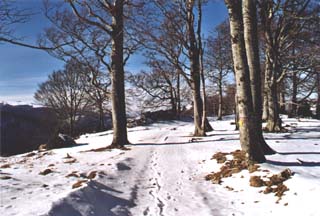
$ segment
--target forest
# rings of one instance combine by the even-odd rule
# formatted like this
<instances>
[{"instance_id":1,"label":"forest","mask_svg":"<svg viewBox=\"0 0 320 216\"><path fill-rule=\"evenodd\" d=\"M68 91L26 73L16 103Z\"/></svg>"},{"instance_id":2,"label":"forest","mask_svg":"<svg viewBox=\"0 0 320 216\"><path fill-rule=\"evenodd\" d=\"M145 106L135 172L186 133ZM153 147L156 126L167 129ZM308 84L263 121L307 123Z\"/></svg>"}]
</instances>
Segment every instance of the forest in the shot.
<instances>
[{"instance_id":1,"label":"forest","mask_svg":"<svg viewBox=\"0 0 320 216\"><path fill-rule=\"evenodd\" d=\"M0 46L6 44L38 50L62 62L64 66L51 72L44 81L38 84L34 99L41 108L17 107L1 104L1 152L0 163L1 209L7 215L188 215L196 213L200 215L317 215L316 195L320 192L319 178L320 112L320 3L316 0L171 0L39 0L48 27L44 28L34 41L27 41L15 31L16 26L27 24L33 14L32 9L19 7L16 1L0 0ZM214 4L223 4L227 12L226 19L209 29L204 24L215 22L205 18L208 11L213 13ZM137 58L141 63L137 70L129 70L128 65ZM41 199L46 203L34 209L29 203L41 203ZM301 199L308 210L298 209Z\"/></svg>"}]
</instances>

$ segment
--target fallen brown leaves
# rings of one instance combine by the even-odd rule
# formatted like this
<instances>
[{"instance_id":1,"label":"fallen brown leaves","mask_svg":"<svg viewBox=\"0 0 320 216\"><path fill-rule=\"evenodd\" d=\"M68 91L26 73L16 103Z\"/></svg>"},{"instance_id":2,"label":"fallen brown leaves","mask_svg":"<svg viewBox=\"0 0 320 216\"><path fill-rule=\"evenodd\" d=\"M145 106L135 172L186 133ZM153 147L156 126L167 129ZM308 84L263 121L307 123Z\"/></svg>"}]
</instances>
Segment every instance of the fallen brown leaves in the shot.
<instances>
[{"instance_id":1,"label":"fallen brown leaves","mask_svg":"<svg viewBox=\"0 0 320 216\"><path fill-rule=\"evenodd\" d=\"M12 166L9 164L4 164L0 166L0 168L4 169L5 168L10 168Z\"/></svg>"},{"instance_id":2,"label":"fallen brown leaves","mask_svg":"<svg viewBox=\"0 0 320 216\"><path fill-rule=\"evenodd\" d=\"M218 163L223 163L225 164L221 166L220 171L214 173L208 174L205 178L206 180L210 180L215 184L219 184L222 182L222 178L224 178L231 177L233 174L241 172L243 170L248 169L250 173L257 171L259 167L259 165L253 164L248 164L247 160L246 159L245 152L238 150L235 151L230 153L226 153L219 152L213 155L212 159L216 159ZM226 155L230 154L234 157L230 160L227 160Z\"/></svg>"},{"instance_id":3,"label":"fallen brown leaves","mask_svg":"<svg viewBox=\"0 0 320 216\"><path fill-rule=\"evenodd\" d=\"M72 189L74 189L82 186L82 184L87 182L89 180L80 180L78 181L72 185Z\"/></svg>"},{"instance_id":4,"label":"fallen brown leaves","mask_svg":"<svg viewBox=\"0 0 320 216\"><path fill-rule=\"evenodd\" d=\"M221 184L223 178L227 178L232 176L233 174L241 172L243 170L248 170L250 174L258 171L264 172L269 172L269 170L259 170L260 166L256 164L251 164L247 162L245 151L237 150L232 152L228 153L219 152L214 154L211 159L215 159L218 164L223 164L218 172L213 172L205 176L205 180L210 181L215 184ZM289 190L287 186L282 183L289 179L293 174L290 169L286 169L281 172L277 174L272 175L268 177L264 175L264 179L260 176L255 175L250 177L249 184L253 187L266 187L264 191L259 191L265 194L274 193L278 198L277 204L281 199L285 192ZM233 159L227 161L227 155L232 155ZM229 186L224 187L231 192L233 188ZM243 179L243 176L239 177Z\"/></svg>"},{"instance_id":5,"label":"fallen brown leaves","mask_svg":"<svg viewBox=\"0 0 320 216\"><path fill-rule=\"evenodd\" d=\"M39 175L46 175L53 172L53 170L48 168L49 169L46 169L40 172Z\"/></svg>"}]
</instances>

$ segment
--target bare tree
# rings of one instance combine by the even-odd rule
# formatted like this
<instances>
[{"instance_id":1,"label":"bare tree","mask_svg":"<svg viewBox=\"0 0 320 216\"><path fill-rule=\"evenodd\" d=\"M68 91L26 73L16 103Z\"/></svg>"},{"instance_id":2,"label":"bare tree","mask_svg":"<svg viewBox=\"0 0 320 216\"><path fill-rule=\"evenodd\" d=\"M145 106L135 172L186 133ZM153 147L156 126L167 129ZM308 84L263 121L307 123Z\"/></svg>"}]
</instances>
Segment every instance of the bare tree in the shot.
<instances>
[{"instance_id":1,"label":"bare tree","mask_svg":"<svg viewBox=\"0 0 320 216\"><path fill-rule=\"evenodd\" d=\"M181 110L180 104L180 82L178 77L179 75L175 73L175 69L169 64L165 61L161 61L157 59L151 60L147 61L152 71L150 72L141 71L141 72L136 74L132 74L129 78L130 82L136 87L141 89L148 94L149 97L146 100L148 108L161 109L169 106L171 111L174 116L178 117Z\"/></svg>"},{"instance_id":2,"label":"bare tree","mask_svg":"<svg viewBox=\"0 0 320 216\"><path fill-rule=\"evenodd\" d=\"M292 0L276 1L262 0L260 3L260 12L262 28L264 33L265 47L265 55L266 59L265 64L265 90L268 109L267 124L266 129L269 131L281 131L282 129L281 120L279 115L280 109L279 110L278 95L279 85L285 76L286 70L282 70L282 56L286 54L294 43L291 39L297 36L303 28L304 24L307 19L303 18L307 7L311 1L298 0L290 1Z\"/></svg>"},{"instance_id":3,"label":"bare tree","mask_svg":"<svg viewBox=\"0 0 320 216\"><path fill-rule=\"evenodd\" d=\"M228 21L224 21L215 28L216 37L210 36L208 37L207 41L206 58L205 62L207 67L207 76L213 83L217 83L218 87L219 96L218 107L219 107L218 112L218 120L221 120L223 115L222 111L223 105L223 88L225 79L233 70L232 53L231 49L230 30L229 26Z\"/></svg>"},{"instance_id":4,"label":"bare tree","mask_svg":"<svg viewBox=\"0 0 320 216\"><path fill-rule=\"evenodd\" d=\"M242 4L243 21L244 29L244 39L246 51L247 60L250 76L250 82L252 99L255 122L256 133L258 140L255 142L259 142L264 154L273 154L276 152L268 146L265 141L263 137L262 130L262 106L261 77L260 60L259 51L258 34L257 21L257 10L256 5L254 0L244 0Z\"/></svg>"},{"instance_id":5,"label":"bare tree","mask_svg":"<svg viewBox=\"0 0 320 216\"><path fill-rule=\"evenodd\" d=\"M75 126L76 122L80 119L83 112L87 108L88 104L88 99L86 93L84 89L85 78L82 74L83 67L76 62L71 60L65 66L64 70L56 71L49 76L47 81L39 85L39 88L35 94L35 99L44 105L48 107L54 109L61 121L68 121L69 130L69 134L74 137L75 133Z\"/></svg>"},{"instance_id":6,"label":"bare tree","mask_svg":"<svg viewBox=\"0 0 320 216\"><path fill-rule=\"evenodd\" d=\"M65 43L55 47L49 47L23 42L23 36L18 36L15 31L15 24L24 24L28 22L31 16L35 15L34 14L31 9L25 8L21 8L18 2L11 0L1 0L0 9L0 43L2 42L34 49L47 50L53 50L61 46L66 45Z\"/></svg>"},{"instance_id":7,"label":"bare tree","mask_svg":"<svg viewBox=\"0 0 320 216\"><path fill-rule=\"evenodd\" d=\"M110 101L110 92L109 88L111 84L110 78L107 73L103 73L100 69L99 64L94 67L87 67L86 64L82 64L85 69L83 76L85 76L86 79L84 85L84 89L86 92L93 108L93 109L98 111L99 117L99 123L97 127L97 131L103 131L106 129L104 121L105 117L105 115L109 110L106 108ZM81 64L81 62L78 63Z\"/></svg>"},{"instance_id":8,"label":"bare tree","mask_svg":"<svg viewBox=\"0 0 320 216\"><path fill-rule=\"evenodd\" d=\"M256 22L251 13L254 13L253 8L249 8L251 2L243 1L239 1L225 0L228 9L230 24L232 51L234 65L236 77L237 92L239 115L239 121L240 141L242 149L248 154L248 161L264 162L265 160L264 154L259 142L257 142L258 138L256 133L257 123L255 116L254 108L250 78L250 74L247 57L245 39L242 33L249 28L243 24L249 25L247 18L250 18L252 22ZM246 38L246 42L248 42L248 38Z\"/></svg>"},{"instance_id":9,"label":"bare tree","mask_svg":"<svg viewBox=\"0 0 320 216\"><path fill-rule=\"evenodd\" d=\"M145 46L149 49L156 53L176 68L177 73L182 76L190 87L193 95L194 120L195 126L194 135L204 135L206 131L212 130L212 129L207 119L203 114L203 110L204 106L201 91L205 93L201 87L201 63L202 59L201 58L203 50L201 35L201 13L202 1L200 2L192 0L184 1L165 1L153 0L151 3L151 7L155 10L154 15L149 18L144 24L142 35L144 35L146 43ZM203 129L203 119L205 127Z\"/></svg>"},{"instance_id":10,"label":"bare tree","mask_svg":"<svg viewBox=\"0 0 320 216\"><path fill-rule=\"evenodd\" d=\"M51 53L59 58L64 57L74 57L90 65L90 60L95 57L104 65L106 70L110 73L111 83L111 95L113 130L114 130L112 143L110 147L122 148L128 141L127 137L124 80L124 67L130 56L138 48L139 43L133 36L132 29L128 27L134 26L131 19L136 16L132 14L134 8L141 6L140 1L134 3L122 0L104 1L73 1L69 0L67 3L53 7L49 4L46 5L46 14L53 24L52 28L48 29L40 42L52 44L60 44L67 41L68 45L55 50ZM72 15L66 6L70 6L73 12Z\"/></svg>"}]
</instances>

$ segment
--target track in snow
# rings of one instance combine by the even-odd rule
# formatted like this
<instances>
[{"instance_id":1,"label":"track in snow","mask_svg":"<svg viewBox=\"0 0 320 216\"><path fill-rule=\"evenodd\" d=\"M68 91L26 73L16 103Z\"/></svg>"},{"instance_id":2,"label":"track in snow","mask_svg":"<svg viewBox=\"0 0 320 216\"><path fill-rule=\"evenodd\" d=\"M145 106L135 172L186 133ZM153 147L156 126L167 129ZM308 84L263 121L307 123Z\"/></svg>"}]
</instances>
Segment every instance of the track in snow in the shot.
<instances>
[{"instance_id":1,"label":"track in snow","mask_svg":"<svg viewBox=\"0 0 320 216\"><path fill-rule=\"evenodd\" d=\"M116 166L117 170L111 173L106 170L107 174L89 183L88 186L72 193L67 197L54 204L49 214L50 215L128 215L163 216L178 215L188 215L192 212L202 215L219 215L220 209L227 204L206 192L207 182L203 181L204 173L201 172L201 164L198 162L203 159L203 156L206 150L201 145L210 145L210 142L202 144L198 144L189 143L189 138L183 130L183 134L179 134L172 128L161 128L156 134L152 134L148 137L144 138L144 141L132 146L132 150L125 154L126 158L116 162Z\"/></svg>"}]
</instances>

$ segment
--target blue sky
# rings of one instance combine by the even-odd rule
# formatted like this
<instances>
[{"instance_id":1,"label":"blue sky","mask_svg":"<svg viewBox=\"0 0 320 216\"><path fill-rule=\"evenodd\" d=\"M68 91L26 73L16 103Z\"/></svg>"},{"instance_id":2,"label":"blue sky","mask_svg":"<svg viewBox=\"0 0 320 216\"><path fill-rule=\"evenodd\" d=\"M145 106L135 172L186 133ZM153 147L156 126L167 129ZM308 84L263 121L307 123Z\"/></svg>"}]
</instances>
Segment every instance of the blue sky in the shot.
<instances>
[{"instance_id":1,"label":"blue sky","mask_svg":"<svg viewBox=\"0 0 320 216\"><path fill-rule=\"evenodd\" d=\"M39 84L45 81L47 77L52 71L61 69L64 63L63 62L52 57L44 51L38 50L7 44L0 44L0 102L6 102L14 104L20 103L33 103L34 101L33 96ZM49 25L42 13L42 0L17 0L20 7L33 9L34 16L32 16L28 23L22 24L15 26L16 35L24 37L24 41L30 43L35 43L38 36L41 32L43 28ZM227 17L227 12L223 2L218 0L209 0L208 6L204 7L203 16L203 31L207 33L213 30L213 28ZM143 60L140 55L135 55L129 61L126 70L133 71L139 71L143 66L142 64Z\"/></svg>"}]
</instances>

